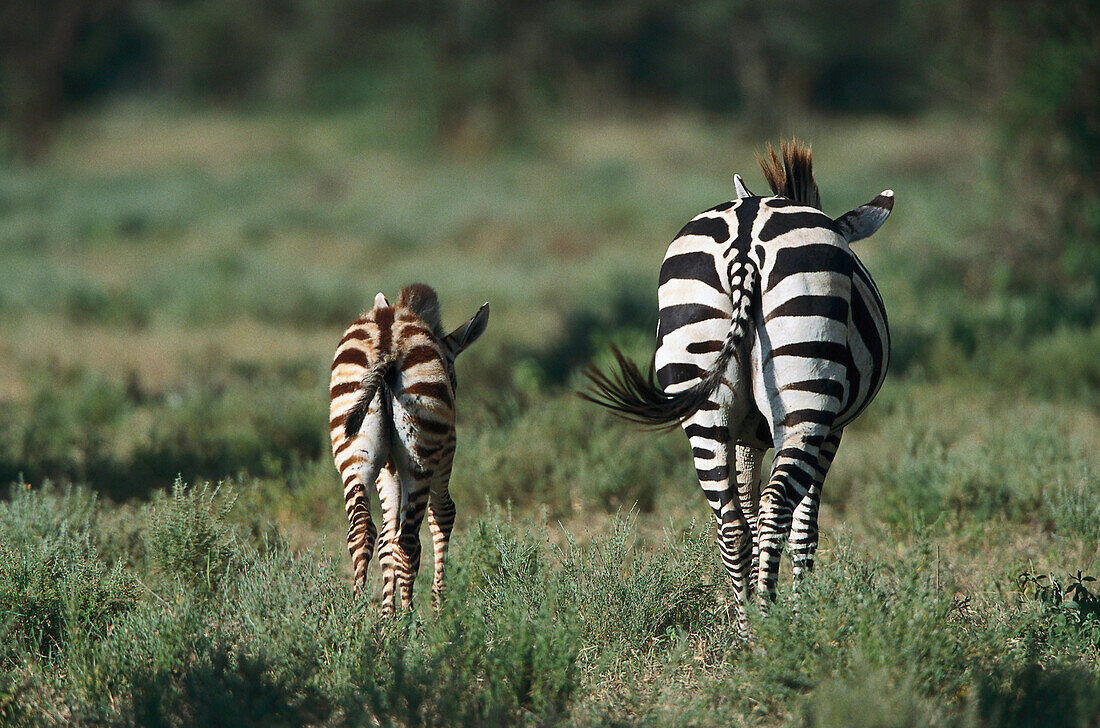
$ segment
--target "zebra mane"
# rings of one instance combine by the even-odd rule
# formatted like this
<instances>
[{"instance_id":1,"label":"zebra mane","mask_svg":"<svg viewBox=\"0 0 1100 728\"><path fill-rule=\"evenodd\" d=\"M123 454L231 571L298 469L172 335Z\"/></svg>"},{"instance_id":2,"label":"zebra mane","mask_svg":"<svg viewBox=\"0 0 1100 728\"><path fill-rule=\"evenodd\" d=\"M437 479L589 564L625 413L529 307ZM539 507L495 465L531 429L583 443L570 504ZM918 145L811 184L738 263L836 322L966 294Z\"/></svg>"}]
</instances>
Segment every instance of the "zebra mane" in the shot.
<instances>
[{"instance_id":1,"label":"zebra mane","mask_svg":"<svg viewBox=\"0 0 1100 728\"><path fill-rule=\"evenodd\" d=\"M812 152L811 147L792 138L789 144L781 140L779 156L770 142L766 144L764 156L758 153L756 157L768 184L775 195L785 197L795 202L820 209L821 205L818 187L813 177L812 168Z\"/></svg>"},{"instance_id":2,"label":"zebra mane","mask_svg":"<svg viewBox=\"0 0 1100 728\"><path fill-rule=\"evenodd\" d=\"M440 305L436 292L430 286L420 283L414 283L406 286L400 290L397 306L407 308L413 311L426 323L430 326L433 332L438 338L442 338L441 318Z\"/></svg>"}]
</instances>

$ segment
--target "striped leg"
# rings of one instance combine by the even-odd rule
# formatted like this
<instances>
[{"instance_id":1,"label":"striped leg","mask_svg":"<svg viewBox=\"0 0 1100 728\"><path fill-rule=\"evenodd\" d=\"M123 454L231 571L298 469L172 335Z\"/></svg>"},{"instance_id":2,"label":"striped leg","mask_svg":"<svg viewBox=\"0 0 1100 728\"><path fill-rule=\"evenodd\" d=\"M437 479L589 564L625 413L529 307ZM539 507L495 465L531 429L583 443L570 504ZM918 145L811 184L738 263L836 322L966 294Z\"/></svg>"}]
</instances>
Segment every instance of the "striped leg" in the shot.
<instances>
[{"instance_id":1,"label":"striped leg","mask_svg":"<svg viewBox=\"0 0 1100 728\"><path fill-rule=\"evenodd\" d=\"M367 568L372 557L377 537L377 531L370 514L368 497L361 482L355 481L350 491L345 485L346 510L350 525L347 536L348 549L352 560L354 575L354 592L358 595L365 589Z\"/></svg>"},{"instance_id":2,"label":"striped leg","mask_svg":"<svg viewBox=\"0 0 1100 728\"><path fill-rule=\"evenodd\" d=\"M834 431L827 436L819 449L817 457L817 474L809 491L798 503L794 510L789 542L793 566L794 583L796 587L801 578L813 569L819 534L818 529L818 518L822 485L837 451L844 430L840 429Z\"/></svg>"},{"instance_id":3,"label":"striped leg","mask_svg":"<svg viewBox=\"0 0 1100 728\"><path fill-rule=\"evenodd\" d=\"M392 616L396 609L396 593L401 554L398 541L402 529L405 512L401 502L401 485L391 460L381 472L376 483L381 506L382 528L378 549L379 560L383 576L382 599L381 609L383 616Z\"/></svg>"},{"instance_id":4,"label":"striped leg","mask_svg":"<svg viewBox=\"0 0 1100 728\"><path fill-rule=\"evenodd\" d=\"M746 612L747 589L751 566L751 530L731 485L729 462L731 439L723 408L714 405L700 410L683 425L690 442L700 485L714 513L717 529L717 540L721 557L733 583L735 616L739 634L747 638L751 632Z\"/></svg>"},{"instance_id":5,"label":"striped leg","mask_svg":"<svg viewBox=\"0 0 1100 728\"><path fill-rule=\"evenodd\" d=\"M428 509L429 527L432 535L434 562L434 575L432 591L433 608L439 609L442 605L444 589L444 571L449 542L455 519L455 505L449 494L449 481L451 473L455 446L453 433L441 452L440 461L432 487Z\"/></svg>"},{"instance_id":6,"label":"striped leg","mask_svg":"<svg viewBox=\"0 0 1100 728\"><path fill-rule=\"evenodd\" d=\"M718 541L721 558L733 583L735 613L739 636L746 638L751 637L751 630L746 611L750 590L752 540L749 525L740 510L739 506L733 503L733 493L728 491L730 499L721 515L715 515L718 522Z\"/></svg>"},{"instance_id":7,"label":"striped leg","mask_svg":"<svg viewBox=\"0 0 1100 728\"><path fill-rule=\"evenodd\" d=\"M420 529L429 497L434 465L428 452L434 455L434 451L417 442L412 432L398 429L398 434L402 442L395 446L395 460L404 498L401 530L398 540L397 581L403 609L411 608L414 582L419 570L421 554Z\"/></svg>"},{"instance_id":8,"label":"striped leg","mask_svg":"<svg viewBox=\"0 0 1100 728\"><path fill-rule=\"evenodd\" d=\"M398 545L401 557L399 567L398 582L403 609L411 609L414 583L419 570L421 558L420 528L428 498L427 484L422 481L415 483L416 490L411 494L406 510Z\"/></svg>"},{"instance_id":9,"label":"striped leg","mask_svg":"<svg viewBox=\"0 0 1100 728\"><path fill-rule=\"evenodd\" d=\"M355 437L345 438L342 427L344 415L339 415L334 430L334 448L335 462L342 478L346 512L349 522L347 545L352 561L354 577L353 583L355 593L361 593L365 586L367 570L375 547L377 532L369 511L369 495L366 489L367 484L374 482L388 456L389 446L384 430L384 423L378 415L379 410L376 406L369 413Z\"/></svg>"},{"instance_id":10,"label":"striped leg","mask_svg":"<svg viewBox=\"0 0 1100 728\"><path fill-rule=\"evenodd\" d=\"M816 425L810 432L800 431L791 432L781 441L777 443L770 481L761 493L759 524L759 572L757 580L759 602L764 609L775 599L781 552L791 526L793 505L803 500L817 479L816 467L818 452L829 429Z\"/></svg>"},{"instance_id":11,"label":"striped leg","mask_svg":"<svg viewBox=\"0 0 1100 728\"><path fill-rule=\"evenodd\" d=\"M748 524L751 537L752 553L750 574L747 583L747 597L751 598L759 571L758 515L760 495L761 465L763 450L737 443L735 450L737 490L742 512Z\"/></svg>"}]
</instances>

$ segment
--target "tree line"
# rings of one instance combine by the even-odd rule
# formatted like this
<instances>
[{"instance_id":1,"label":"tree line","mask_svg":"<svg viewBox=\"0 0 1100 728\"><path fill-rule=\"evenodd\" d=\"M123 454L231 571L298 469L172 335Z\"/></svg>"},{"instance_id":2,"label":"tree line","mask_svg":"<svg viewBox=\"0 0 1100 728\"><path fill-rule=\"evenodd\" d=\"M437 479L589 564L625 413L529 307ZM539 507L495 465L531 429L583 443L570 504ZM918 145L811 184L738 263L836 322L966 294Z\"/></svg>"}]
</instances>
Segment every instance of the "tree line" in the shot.
<instances>
[{"instance_id":1,"label":"tree line","mask_svg":"<svg viewBox=\"0 0 1100 728\"><path fill-rule=\"evenodd\" d=\"M0 4L0 99L10 152L31 160L47 146L53 122L69 110L121 92L154 93L200 103L248 106L288 106L336 109L396 94L429 104L443 133L472 113L504 116L513 124L556 107L616 102L736 113L763 124L804 112L911 114L945 106L979 111L992 109L1022 90L1044 109L1026 109L1025 114L1040 115L1066 101L1046 87L1053 78L1064 97L1086 102L1080 85L1095 93L1099 12L1090 0L1066 0L1036 8L1024 0L988 0L819 3L805 0L561 0L551 3L493 0L43 0ZM1088 80L1067 79L1084 60L1091 64ZM1050 58L1049 43L1063 48L1065 57Z\"/></svg>"}]
</instances>

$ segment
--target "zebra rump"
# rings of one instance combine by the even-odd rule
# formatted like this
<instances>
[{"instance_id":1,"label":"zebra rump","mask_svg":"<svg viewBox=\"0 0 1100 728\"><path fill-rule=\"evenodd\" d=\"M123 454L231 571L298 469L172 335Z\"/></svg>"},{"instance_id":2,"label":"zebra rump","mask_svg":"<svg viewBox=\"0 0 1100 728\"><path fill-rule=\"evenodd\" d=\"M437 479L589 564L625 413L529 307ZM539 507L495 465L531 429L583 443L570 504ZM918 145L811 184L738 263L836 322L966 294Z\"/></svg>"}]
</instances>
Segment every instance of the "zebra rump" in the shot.
<instances>
[{"instance_id":1,"label":"zebra rump","mask_svg":"<svg viewBox=\"0 0 1100 728\"><path fill-rule=\"evenodd\" d=\"M361 383L361 394L348 413L344 428L346 437L352 438L359 430L378 389L387 390L385 379L397 361L392 352L384 352L370 366ZM398 306L410 309L419 315L440 341L444 338L441 326L440 307L437 295L431 287L424 284L414 283L404 287L399 294ZM383 406L388 407L388 398L383 398Z\"/></svg>"},{"instance_id":2,"label":"zebra rump","mask_svg":"<svg viewBox=\"0 0 1100 728\"><path fill-rule=\"evenodd\" d=\"M673 394L666 393L657 381L653 359L645 374L615 346L611 347L618 371L610 376L590 364L583 372L595 389L591 392L577 392L582 399L609 409L628 421L658 429L673 429L692 416L709 401L752 323L749 308L758 273L752 264L747 264L743 283L734 292L740 299L731 327L715 360L702 375L701 380L686 390ZM765 146L765 156L758 155L757 159L766 180L774 194L817 209L821 207L819 191L813 177L811 149L793 140L789 143L781 141L779 156L770 142ZM738 176L739 192L744 186Z\"/></svg>"},{"instance_id":3,"label":"zebra rump","mask_svg":"<svg viewBox=\"0 0 1100 728\"><path fill-rule=\"evenodd\" d=\"M593 392L578 391L580 398L611 410L626 420L658 429L672 429L684 422L705 405L721 382L726 371L751 325L750 301L756 278L754 268L750 265L746 269L743 287L738 290L740 301L731 326L715 359L696 384L685 390L672 394L666 393L658 383L652 358L647 374L643 374L636 364L628 360L616 346L610 347L618 365L618 372L609 376L590 364L583 372L595 388Z\"/></svg>"},{"instance_id":4,"label":"zebra rump","mask_svg":"<svg viewBox=\"0 0 1100 728\"><path fill-rule=\"evenodd\" d=\"M353 438L359 430L362 425L371 403L380 387L385 387L385 378L396 362L392 354L388 353L381 356L371 365L362 381L362 388L360 396L348 413L344 427L345 437ZM384 407L388 401L388 398L384 398Z\"/></svg>"}]
</instances>

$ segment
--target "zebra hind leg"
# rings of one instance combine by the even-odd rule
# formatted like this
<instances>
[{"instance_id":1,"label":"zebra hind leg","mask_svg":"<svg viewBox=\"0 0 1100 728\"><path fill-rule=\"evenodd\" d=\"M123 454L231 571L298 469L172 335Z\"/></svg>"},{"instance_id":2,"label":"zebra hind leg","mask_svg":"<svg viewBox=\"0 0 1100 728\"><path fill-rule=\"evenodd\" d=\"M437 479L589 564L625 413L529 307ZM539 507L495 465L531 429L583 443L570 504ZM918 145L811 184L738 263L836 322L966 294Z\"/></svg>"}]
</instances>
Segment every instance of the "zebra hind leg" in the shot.
<instances>
[{"instance_id":1,"label":"zebra hind leg","mask_svg":"<svg viewBox=\"0 0 1100 728\"><path fill-rule=\"evenodd\" d=\"M444 590L444 573L450 537L454 526L456 512L455 505L449 494L449 486L456 444L455 434L452 429L440 450L431 489L428 507L428 518L433 547L434 576L432 590L432 606L437 610L441 608Z\"/></svg>"},{"instance_id":2,"label":"zebra hind leg","mask_svg":"<svg viewBox=\"0 0 1100 728\"><path fill-rule=\"evenodd\" d=\"M763 450L738 443L735 447L735 455L738 499L743 513L747 522L750 535L752 552L750 573L747 582L747 592L746 597L751 599L759 571L759 553L758 520L760 493L761 463L763 455Z\"/></svg>"},{"instance_id":3,"label":"zebra hind leg","mask_svg":"<svg viewBox=\"0 0 1100 728\"><path fill-rule=\"evenodd\" d=\"M794 585L796 589L800 580L813 569L815 556L819 540L818 519L822 486L840 443L843 430L835 430L827 436L819 449L817 459L817 475L810 489L794 508L789 542L793 568Z\"/></svg>"},{"instance_id":4,"label":"zebra hind leg","mask_svg":"<svg viewBox=\"0 0 1100 728\"><path fill-rule=\"evenodd\" d=\"M723 563L731 578L734 593L731 618L736 620L739 635L748 639L752 634L746 611L751 563L752 537L748 522L742 512L730 478L730 458L731 438L725 415L720 406L714 405L700 410L683 425L690 442L699 483L713 511L716 521L718 546Z\"/></svg>"},{"instance_id":5,"label":"zebra hind leg","mask_svg":"<svg viewBox=\"0 0 1100 728\"><path fill-rule=\"evenodd\" d=\"M434 462L415 451L410 452L400 445L395 451L395 462L403 493L404 507L401 529L397 542L396 579L403 609L411 609L414 582L419 571L421 556L420 529L428 501L430 488L433 478Z\"/></svg>"},{"instance_id":6,"label":"zebra hind leg","mask_svg":"<svg viewBox=\"0 0 1100 728\"><path fill-rule=\"evenodd\" d=\"M449 497L448 485L450 466L448 463L444 472L439 473L433 485L428 508L429 527L432 534L434 562L434 575L432 593L432 604L435 609L441 609L445 585L444 579L446 560L450 537L454 526L456 511L454 501Z\"/></svg>"},{"instance_id":7,"label":"zebra hind leg","mask_svg":"<svg viewBox=\"0 0 1100 728\"><path fill-rule=\"evenodd\" d=\"M808 495L817 479L816 464L819 450L825 438L823 434L796 434L792 434L777 444L770 480L761 493L759 519L759 572L757 580L758 599L762 608L766 608L775 599L781 553L791 527L794 505L800 502Z\"/></svg>"},{"instance_id":8,"label":"zebra hind leg","mask_svg":"<svg viewBox=\"0 0 1100 728\"><path fill-rule=\"evenodd\" d=\"M420 527L423 519L428 492L424 490L410 498L398 543L401 558L398 576L398 584L402 608L406 610L412 608L413 588L419 570L421 559Z\"/></svg>"},{"instance_id":9,"label":"zebra hind leg","mask_svg":"<svg viewBox=\"0 0 1100 728\"><path fill-rule=\"evenodd\" d=\"M368 500L360 485L360 490L352 494L346 505L349 521L347 543L353 566L353 591L357 597L365 591L367 570L374 551L377 538L377 531L370 514Z\"/></svg>"},{"instance_id":10,"label":"zebra hind leg","mask_svg":"<svg viewBox=\"0 0 1100 728\"><path fill-rule=\"evenodd\" d=\"M752 538L749 524L738 507L724 511L718 518L718 542L721 558L731 578L734 593L733 612L730 616L736 620L739 637L751 639L752 633L747 614L747 603L751 593L750 589Z\"/></svg>"},{"instance_id":11,"label":"zebra hind leg","mask_svg":"<svg viewBox=\"0 0 1100 728\"><path fill-rule=\"evenodd\" d=\"M343 479L345 508L349 523L347 535L347 545L353 568L353 591L358 596L365 590L368 567L374 552L377 538L377 531L370 513L369 495L365 488L365 483L373 483L378 475L386 456L386 450L368 437L359 436L357 446L348 446L337 456L337 464Z\"/></svg>"}]
</instances>

